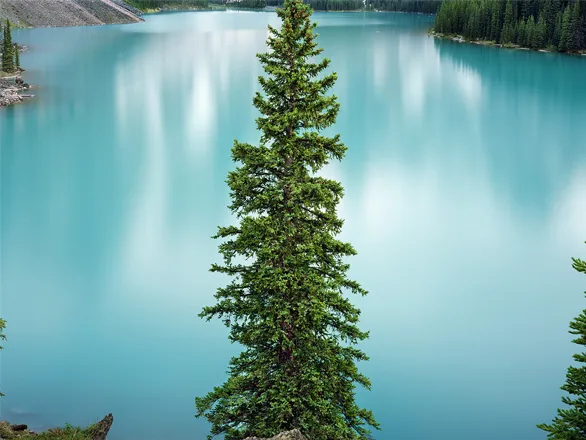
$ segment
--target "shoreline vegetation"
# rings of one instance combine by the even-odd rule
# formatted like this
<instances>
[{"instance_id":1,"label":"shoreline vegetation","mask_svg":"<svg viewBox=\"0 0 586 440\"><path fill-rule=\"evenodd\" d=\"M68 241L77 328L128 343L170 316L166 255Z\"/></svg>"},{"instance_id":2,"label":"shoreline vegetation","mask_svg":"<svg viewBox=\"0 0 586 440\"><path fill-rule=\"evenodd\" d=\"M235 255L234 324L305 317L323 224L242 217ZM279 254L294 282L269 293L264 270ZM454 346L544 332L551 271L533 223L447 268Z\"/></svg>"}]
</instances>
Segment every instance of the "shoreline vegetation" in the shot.
<instances>
[{"instance_id":1,"label":"shoreline vegetation","mask_svg":"<svg viewBox=\"0 0 586 440\"><path fill-rule=\"evenodd\" d=\"M444 34L434 31L433 28L429 30L428 34L436 38L454 41L460 43L465 43L486 46L508 49L513 49L527 51L547 53L561 53L553 48L547 49L534 49L516 44L512 43L500 44L495 41L485 40L476 40L468 38L462 35L454 34ZM578 55L586 56L586 49L581 51L565 52L562 53L569 55Z\"/></svg>"},{"instance_id":2,"label":"shoreline vegetation","mask_svg":"<svg viewBox=\"0 0 586 440\"><path fill-rule=\"evenodd\" d=\"M399 12L412 13L435 14L442 0L374 0L370 1L356 0L304 0L304 3L311 7L315 12ZM125 0L129 5L145 13L154 13L163 11L214 10L225 10L232 9L272 11L283 6L283 0Z\"/></svg>"},{"instance_id":3,"label":"shoreline vegetation","mask_svg":"<svg viewBox=\"0 0 586 440\"><path fill-rule=\"evenodd\" d=\"M2 38L0 41L0 58L1 62L0 67L0 107L15 104L33 96L34 95L22 95L20 92L31 88L23 79L21 75L25 70L21 68L20 61L20 53L24 51L26 47L13 42L11 32L11 25L10 21L6 20L6 24L0 31Z\"/></svg>"},{"instance_id":4,"label":"shoreline vegetation","mask_svg":"<svg viewBox=\"0 0 586 440\"><path fill-rule=\"evenodd\" d=\"M531 3L509 0L451 0L441 2L433 28L429 30L429 35L458 42L513 49L586 55L586 8L581 9L580 0L536 0ZM286 9L278 13L297 25L284 27L283 35L297 37L292 41L303 41L300 31L304 31L305 42L301 48L309 55L321 53L314 49L308 22L312 7L315 11L340 12L381 12L432 13L428 8L439 5L439 1L411 0L376 0L365 5L361 0L306 0L305 4L300 0L287 0ZM1 43L2 69L0 73L0 106L15 104L35 95L23 95L19 93L32 87L23 81L19 54L27 48L11 41L10 21L6 20ZM23 424L14 425L0 420L0 439L76 440L105 440L113 422L113 417L110 413L103 419L85 428L75 427L68 424L63 428L53 428L37 434ZM279 0L249 0L229 1L185 0L181 3L156 0L126 0L130 6L140 10L140 14L176 10L270 10L284 6ZM240 409L231 407L231 397L246 393L248 388L235 386L229 380L225 385L196 400L199 417L206 417L218 431L228 432L232 417ZM370 382L354 370L353 360L345 363L346 373L352 380L344 383L340 390L333 387L327 390L334 396L344 392L353 405L337 425L353 435L355 427L364 424L380 429L371 412L357 407L352 400L354 381L370 389ZM292 368L293 352L289 343L293 338L294 313L290 314L281 326L288 332L281 344L277 367L288 375ZM339 107L336 102L326 99L324 94L317 102L324 112L316 121L305 115L314 126L334 124ZM282 122L282 116L272 107L277 100L264 100L258 95L255 99L255 106L265 113L266 121L275 114L276 122ZM332 157L340 159L344 156L346 146L337 143L337 138L316 138L324 145L337 147ZM250 155L250 146L236 142L233 153L255 165L256 156ZM200 316L208 318L223 313L240 313L231 309L223 310L224 302L211 307L206 307ZM301 182L287 181L285 198L288 215L292 213L294 191L289 189ZM357 293L366 294L358 284L341 276L346 269L339 267L336 279L342 281ZM316 422L311 428L322 438L332 438L332 428ZM266 389L272 390L273 384L261 376L253 378L252 386L264 385ZM221 228L215 239L240 234L237 229ZM304 438L297 430L275 436L273 439ZM358 340L366 339L368 334L346 326L339 331L359 335ZM341 191L335 182L320 181L320 185L331 184L327 190L336 195ZM226 266L214 266L214 272L233 272L228 256ZM234 191L245 191L244 179L233 179ZM352 255L356 252L349 244L341 243L344 255ZM586 263L575 259L575 269L586 274ZM322 87L324 93L337 79L334 73ZM327 218L330 224L324 223L324 230L337 226L338 218ZM580 380L575 380L564 389L579 395L585 387L574 390L571 386ZM5 322L0 318L0 341L5 340ZM362 352L356 351L353 357L357 360L369 359ZM330 419L340 417L335 408L328 408ZM283 158L286 167L294 169L289 155ZM357 434L364 439L370 431L361 427ZM539 425L545 431L554 432L557 426ZM281 58L292 55L282 49L287 44L280 44ZM262 53L261 60L268 64L272 55ZM280 257L284 254L280 247L270 250ZM360 311L348 308L347 314L350 318ZM218 401L226 414L212 407ZM584 318L580 318L580 329L585 335ZM305 84L305 95L315 90ZM270 40L275 46L288 40ZM228 295L231 289L240 294L232 285L225 289ZM337 346L331 346L329 353L337 353ZM121 0L108 0L117 4L126 4ZM263 127L270 133L274 124ZM401 1L406 10L397 10ZM263 85L275 79L263 79ZM283 397L283 405L292 403ZM315 204L323 203L322 199L316 198ZM245 330L255 335L253 328ZM258 227L255 233L266 229ZM239 169L231 174L237 176ZM19 21L17 27L24 27Z\"/></svg>"},{"instance_id":5,"label":"shoreline vegetation","mask_svg":"<svg viewBox=\"0 0 586 440\"><path fill-rule=\"evenodd\" d=\"M0 439L5 440L74 440L106 440L109 431L113 422L113 418L112 414L108 414L104 419L88 426L86 428L74 427L68 424L63 428L53 428L39 433L29 430L27 425L21 424L12 425L5 421L0 421Z\"/></svg>"},{"instance_id":6,"label":"shoreline vegetation","mask_svg":"<svg viewBox=\"0 0 586 440\"><path fill-rule=\"evenodd\" d=\"M542 52L555 52L571 54L586 54L586 3L580 0L534 0L530 1L510 0L444 0L437 12L433 29L434 35L451 39L455 41L487 45L506 48L527 49Z\"/></svg>"}]
</instances>

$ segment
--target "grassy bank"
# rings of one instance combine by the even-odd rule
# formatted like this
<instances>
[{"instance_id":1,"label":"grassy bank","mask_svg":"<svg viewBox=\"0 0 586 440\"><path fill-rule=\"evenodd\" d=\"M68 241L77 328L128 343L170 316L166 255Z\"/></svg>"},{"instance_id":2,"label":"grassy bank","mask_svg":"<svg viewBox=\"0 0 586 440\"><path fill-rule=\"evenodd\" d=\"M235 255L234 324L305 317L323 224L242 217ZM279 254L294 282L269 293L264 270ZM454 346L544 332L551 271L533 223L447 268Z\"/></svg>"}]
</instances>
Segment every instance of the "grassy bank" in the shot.
<instances>
[{"instance_id":1,"label":"grassy bank","mask_svg":"<svg viewBox=\"0 0 586 440\"><path fill-rule=\"evenodd\" d=\"M93 440L94 436L98 429L97 423L91 425L85 428L75 427L68 425L63 428L54 428L38 434L34 434L27 430L13 430L8 422L0 422L0 438L8 440L10 439L27 440Z\"/></svg>"},{"instance_id":2,"label":"grassy bank","mask_svg":"<svg viewBox=\"0 0 586 440\"><path fill-rule=\"evenodd\" d=\"M74 427L68 424L63 428L53 428L38 434L28 430L26 425L11 425L7 422L0 422L0 438L5 439L17 439L21 440L25 439L48 440L105 440L113 422L113 418L112 414L108 414L105 418L85 428L78 427Z\"/></svg>"}]
</instances>

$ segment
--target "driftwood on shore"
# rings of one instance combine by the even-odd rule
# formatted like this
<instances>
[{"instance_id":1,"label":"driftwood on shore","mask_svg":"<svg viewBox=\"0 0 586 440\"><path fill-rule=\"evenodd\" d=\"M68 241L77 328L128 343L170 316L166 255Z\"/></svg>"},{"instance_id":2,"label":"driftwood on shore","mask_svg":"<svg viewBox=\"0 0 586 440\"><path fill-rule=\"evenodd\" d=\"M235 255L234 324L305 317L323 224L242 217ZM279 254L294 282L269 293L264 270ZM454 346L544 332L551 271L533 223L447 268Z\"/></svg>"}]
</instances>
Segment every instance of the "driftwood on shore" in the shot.
<instances>
[{"instance_id":1,"label":"driftwood on shore","mask_svg":"<svg viewBox=\"0 0 586 440\"><path fill-rule=\"evenodd\" d=\"M92 436L92 440L105 440L112 425L113 421L113 415L110 413L103 419L97 424L95 432Z\"/></svg>"}]
</instances>

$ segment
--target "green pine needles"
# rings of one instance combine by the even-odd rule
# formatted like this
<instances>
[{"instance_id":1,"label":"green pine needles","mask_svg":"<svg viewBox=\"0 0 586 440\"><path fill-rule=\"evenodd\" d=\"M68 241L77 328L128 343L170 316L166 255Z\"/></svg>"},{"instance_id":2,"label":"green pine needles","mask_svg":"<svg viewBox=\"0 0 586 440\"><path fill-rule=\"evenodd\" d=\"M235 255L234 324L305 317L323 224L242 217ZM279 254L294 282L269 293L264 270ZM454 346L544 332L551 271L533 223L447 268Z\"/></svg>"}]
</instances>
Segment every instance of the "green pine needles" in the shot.
<instances>
[{"instance_id":1,"label":"green pine needles","mask_svg":"<svg viewBox=\"0 0 586 440\"><path fill-rule=\"evenodd\" d=\"M14 57L15 69L16 71L20 71L21 70L20 61L19 49L17 45L15 44L14 43L14 47L15 59Z\"/></svg>"},{"instance_id":2,"label":"green pine needles","mask_svg":"<svg viewBox=\"0 0 586 440\"><path fill-rule=\"evenodd\" d=\"M586 365L586 353L582 352L573 356L574 360L582 365L577 367L571 366L568 368L566 376L566 383L560 388L569 394L569 396L563 396L561 401L570 408L564 409L558 409L558 415L553 421L551 425L541 424L536 426L548 433L547 438L553 440L581 440L586 438ZM570 334L577 335L579 336L571 342L582 346L586 346L586 309L577 318L570 323ZM573 268L579 272L586 274L586 262L579 259L573 259Z\"/></svg>"},{"instance_id":3,"label":"green pine needles","mask_svg":"<svg viewBox=\"0 0 586 440\"><path fill-rule=\"evenodd\" d=\"M11 36L11 27L10 22L6 19L6 25L4 29L4 35L2 49L2 69L4 72L11 73L15 72L15 60L14 49Z\"/></svg>"},{"instance_id":4,"label":"green pine needles","mask_svg":"<svg viewBox=\"0 0 586 440\"><path fill-rule=\"evenodd\" d=\"M230 360L229 379L204 397L196 398L197 417L204 417L212 424L209 439L223 433L226 440L239 440L249 436L270 437L280 432L297 428L312 440L370 439L370 431L365 425L380 429L371 411L358 407L353 398L356 382L370 390L371 382L358 371L354 361L369 359L364 353L352 345L369 337L357 327L360 311L342 295L346 291L363 295L367 293L359 284L346 276L349 266L342 259L357 254L351 245L334 239L344 224L337 216L336 207L344 194L340 182L317 176L316 172L333 159L342 160L347 149L338 136L328 137L320 135L321 130L333 124L339 111L338 97L326 95L337 79L336 74L320 75L329 65L329 59L313 62L323 49L317 47L313 30L317 24L310 22L311 8L300 0L285 0L283 8L276 11L282 22L281 30L269 26L268 53L258 54L267 76L258 78L265 95L257 93L252 102L262 115L255 121L262 133L259 147L234 141L231 158L242 165L227 175L232 201L230 208L240 221L238 226L220 227L215 238L226 239L219 247L225 264L212 266L211 271L229 274L234 280L215 294L216 305L204 308L199 316L208 320L218 316L230 329L230 340L244 346L244 352Z\"/></svg>"}]
</instances>

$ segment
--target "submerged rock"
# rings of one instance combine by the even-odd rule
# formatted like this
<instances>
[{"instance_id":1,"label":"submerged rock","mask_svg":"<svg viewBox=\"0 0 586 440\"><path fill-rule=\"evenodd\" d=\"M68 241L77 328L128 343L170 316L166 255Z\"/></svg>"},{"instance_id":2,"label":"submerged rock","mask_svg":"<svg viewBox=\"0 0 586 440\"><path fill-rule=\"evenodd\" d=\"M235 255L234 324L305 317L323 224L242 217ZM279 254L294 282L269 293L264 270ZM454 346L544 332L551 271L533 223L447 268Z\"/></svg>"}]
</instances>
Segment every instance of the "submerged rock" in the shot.
<instances>
[{"instance_id":1,"label":"submerged rock","mask_svg":"<svg viewBox=\"0 0 586 440\"><path fill-rule=\"evenodd\" d=\"M280 433L273 437L266 439L255 437L249 437L244 440L307 440L307 438L297 429L289 431Z\"/></svg>"}]
</instances>

